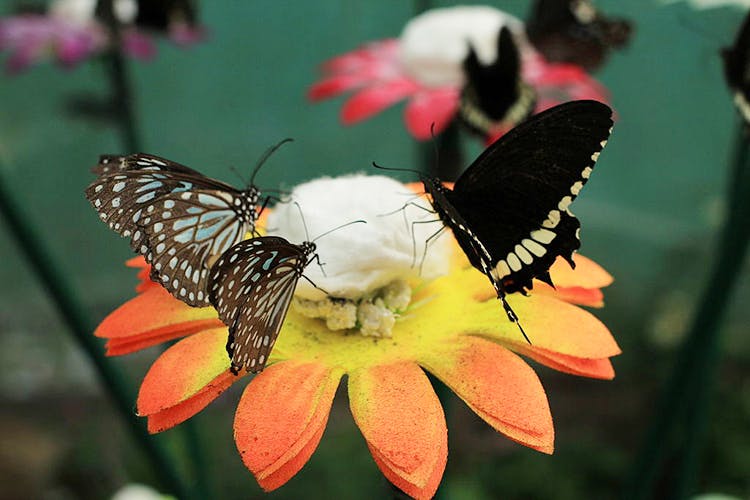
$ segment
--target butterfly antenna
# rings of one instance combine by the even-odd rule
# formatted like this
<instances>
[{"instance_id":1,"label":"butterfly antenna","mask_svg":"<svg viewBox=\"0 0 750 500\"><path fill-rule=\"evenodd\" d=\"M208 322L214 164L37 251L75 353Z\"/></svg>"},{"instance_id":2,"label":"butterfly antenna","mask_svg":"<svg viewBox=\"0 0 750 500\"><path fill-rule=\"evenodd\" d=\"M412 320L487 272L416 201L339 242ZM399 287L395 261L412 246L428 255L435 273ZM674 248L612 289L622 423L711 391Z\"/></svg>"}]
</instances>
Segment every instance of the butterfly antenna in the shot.
<instances>
[{"instance_id":1,"label":"butterfly antenna","mask_svg":"<svg viewBox=\"0 0 750 500\"><path fill-rule=\"evenodd\" d=\"M298 202L294 201L293 203L297 208L299 212L303 225L306 235L306 241L311 241L310 238L304 215Z\"/></svg>"},{"instance_id":2,"label":"butterfly antenna","mask_svg":"<svg viewBox=\"0 0 750 500\"><path fill-rule=\"evenodd\" d=\"M267 149L258 161L255 166L249 183L247 184L248 188L254 183L254 179L259 170L272 154L274 153L283 145L290 142L294 142L292 138L286 138L281 141L275 145Z\"/></svg>"},{"instance_id":3,"label":"butterfly antenna","mask_svg":"<svg viewBox=\"0 0 750 500\"><path fill-rule=\"evenodd\" d=\"M319 235L314 239L312 241L316 241L322 237L345 227L351 225L359 223L365 223L366 225L366 221L361 219L359 220L351 221L343 224L327 231Z\"/></svg>"},{"instance_id":4,"label":"butterfly antenna","mask_svg":"<svg viewBox=\"0 0 750 500\"><path fill-rule=\"evenodd\" d=\"M518 317L510 306L507 301L504 293L498 295L498 297L501 301L504 309L510 321L516 324L525 339L529 345L533 345L532 344L529 338L521 325Z\"/></svg>"},{"instance_id":5,"label":"butterfly antenna","mask_svg":"<svg viewBox=\"0 0 750 500\"><path fill-rule=\"evenodd\" d=\"M239 171L238 169L233 166L230 166L229 169L239 178L243 185L248 185L248 183Z\"/></svg>"},{"instance_id":6,"label":"butterfly antenna","mask_svg":"<svg viewBox=\"0 0 750 500\"><path fill-rule=\"evenodd\" d=\"M440 150L435 132L435 122L432 122L430 128L430 133L433 149L435 160L435 170L436 172L440 164Z\"/></svg>"},{"instance_id":7,"label":"butterfly antenna","mask_svg":"<svg viewBox=\"0 0 750 500\"><path fill-rule=\"evenodd\" d=\"M399 171L404 172L415 173L420 176L420 178L424 175L423 173L417 170L413 169L397 168L391 167L384 167L380 165L373 161L372 164L374 168L387 171Z\"/></svg>"}]
</instances>

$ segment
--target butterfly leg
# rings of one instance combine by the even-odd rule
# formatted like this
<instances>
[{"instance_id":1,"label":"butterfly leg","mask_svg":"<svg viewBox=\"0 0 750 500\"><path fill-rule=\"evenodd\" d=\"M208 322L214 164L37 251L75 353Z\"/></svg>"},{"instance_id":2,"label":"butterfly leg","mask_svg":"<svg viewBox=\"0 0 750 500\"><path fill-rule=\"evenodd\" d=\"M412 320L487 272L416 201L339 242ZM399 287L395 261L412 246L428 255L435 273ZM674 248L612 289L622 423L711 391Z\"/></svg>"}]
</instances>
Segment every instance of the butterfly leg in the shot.
<instances>
[{"instance_id":1,"label":"butterfly leg","mask_svg":"<svg viewBox=\"0 0 750 500\"><path fill-rule=\"evenodd\" d=\"M326 275L324 268L325 263L321 263L320 260L319 255L316 253L313 257L312 256L308 262L308 266L313 260L317 262L318 266L319 266L324 277L327 277L327 273ZM318 287L308 279L312 285L318 288Z\"/></svg>"},{"instance_id":2,"label":"butterfly leg","mask_svg":"<svg viewBox=\"0 0 750 500\"><path fill-rule=\"evenodd\" d=\"M526 341L530 346L532 344L529 338L521 325L518 317L509 304L506 299L506 294L502 290L498 289L498 298L502 303L504 309L510 321L516 324L523 336Z\"/></svg>"},{"instance_id":3,"label":"butterfly leg","mask_svg":"<svg viewBox=\"0 0 750 500\"><path fill-rule=\"evenodd\" d=\"M330 294L328 291L317 285L310 279L304 275L300 276L303 278L311 284L312 286L330 296Z\"/></svg>"},{"instance_id":4,"label":"butterfly leg","mask_svg":"<svg viewBox=\"0 0 750 500\"><path fill-rule=\"evenodd\" d=\"M415 225L418 224L422 224L440 222L440 218L436 220L424 221L413 221L411 224L411 233L413 252L413 257L411 265L412 269L416 264L416 248ZM442 229L438 232L442 231ZM426 254L426 247L425 252Z\"/></svg>"},{"instance_id":5,"label":"butterfly leg","mask_svg":"<svg viewBox=\"0 0 750 500\"><path fill-rule=\"evenodd\" d=\"M426 239L423 253L422 257L420 261L419 270L419 275L422 275L423 266L429 246L436 241L442 233L446 230L446 226L441 226L441 228Z\"/></svg>"}]
</instances>

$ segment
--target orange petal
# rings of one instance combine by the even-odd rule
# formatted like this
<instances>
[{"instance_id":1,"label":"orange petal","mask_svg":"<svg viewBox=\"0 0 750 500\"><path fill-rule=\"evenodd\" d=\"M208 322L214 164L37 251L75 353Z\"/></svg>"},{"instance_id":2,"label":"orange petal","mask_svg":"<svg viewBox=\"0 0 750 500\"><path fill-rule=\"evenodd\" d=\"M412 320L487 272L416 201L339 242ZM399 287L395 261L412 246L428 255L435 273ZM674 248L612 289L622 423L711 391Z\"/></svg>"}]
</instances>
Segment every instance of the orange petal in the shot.
<instances>
[{"instance_id":1,"label":"orange petal","mask_svg":"<svg viewBox=\"0 0 750 500\"><path fill-rule=\"evenodd\" d=\"M136 292L141 293L154 286L161 286L157 283L153 282L150 278L150 265L146 263L145 259L139 255L126 261L126 266L140 269L139 270L137 277L140 281L136 288Z\"/></svg>"},{"instance_id":2,"label":"orange petal","mask_svg":"<svg viewBox=\"0 0 750 500\"><path fill-rule=\"evenodd\" d=\"M196 411L201 409L230 385L226 379L230 363L225 347L228 335L226 328L217 328L193 335L178 342L163 353L150 368L141 385L137 401L137 414L145 416L150 416L174 407L201 393L206 393L197 399L204 403ZM240 377L230 376L230 383Z\"/></svg>"},{"instance_id":3,"label":"orange petal","mask_svg":"<svg viewBox=\"0 0 750 500\"><path fill-rule=\"evenodd\" d=\"M158 286L149 288L141 294L130 300L108 315L97 328L94 334L111 340L112 344L107 346L115 353L124 353L120 348L134 342L140 349L163 341L210 328L218 327L223 325L217 317L216 311L212 308L193 308L172 297L163 287Z\"/></svg>"},{"instance_id":4,"label":"orange petal","mask_svg":"<svg viewBox=\"0 0 750 500\"><path fill-rule=\"evenodd\" d=\"M558 257L554 264L550 267L550 273L552 280L556 287L604 288L613 282L613 277L606 271L592 260L579 254L574 254L575 269L572 269L568 263L562 257Z\"/></svg>"},{"instance_id":5,"label":"orange petal","mask_svg":"<svg viewBox=\"0 0 750 500\"><path fill-rule=\"evenodd\" d=\"M414 362L400 362L362 369L350 373L348 387L352 413L357 424L363 434L379 468L388 479L413 498L430 498L436 491L443 473L447 458L447 433L443 411L438 399L424 372Z\"/></svg>"},{"instance_id":6,"label":"orange petal","mask_svg":"<svg viewBox=\"0 0 750 500\"><path fill-rule=\"evenodd\" d=\"M459 337L444 348L426 352L427 357L420 360L426 368L437 376L467 403L469 407L494 428L519 443L545 453L553 453L554 429L546 394L534 370L518 356L503 347L481 338L473 337Z\"/></svg>"},{"instance_id":7,"label":"orange petal","mask_svg":"<svg viewBox=\"0 0 750 500\"><path fill-rule=\"evenodd\" d=\"M317 447L325 428L333 399L343 372L317 363L303 363L295 361L282 361L267 368L253 379L244 392L237 409L234 425L235 442L245 465L252 472L263 490L270 491L283 485L303 467Z\"/></svg>"},{"instance_id":8,"label":"orange petal","mask_svg":"<svg viewBox=\"0 0 750 500\"><path fill-rule=\"evenodd\" d=\"M197 393L184 401L171 407L147 416L147 428L150 433L157 433L171 428L180 423L190 418L199 412L215 399L238 379L228 370L219 375Z\"/></svg>"},{"instance_id":9,"label":"orange petal","mask_svg":"<svg viewBox=\"0 0 750 500\"><path fill-rule=\"evenodd\" d=\"M609 359L605 358L599 359L590 359L571 356L545 350L537 347L533 349L519 346L515 349L520 353L523 354L546 366L565 373L599 379L612 380L615 375L614 369Z\"/></svg>"},{"instance_id":10,"label":"orange petal","mask_svg":"<svg viewBox=\"0 0 750 500\"><path fill-rule=\"evenodd\" d=\"M538 349L580 358L597 359L607 358L622 353L606 326L591 313L581 308L542 294L532 295L525 297L514 293L506 298L520 319L520 323L533 344L529 346L512 323L508 321L499 301L494 300L469 320L477 325L463 330L467 333L475 333L499 342L515 350ZM491 329L486 325L498 325ZM515 330L512 336L508 332ZM501 325L496 322L506 322Z\"/></svg>"},{"instance_id":11,"label":"orange petal","mask_svg":"<svg viewBox=\"0 0 750 500\"><path fill-rule=\"evenodd\" d=\"M534 282L533 293L541 293L554 296L559 299L571 303L584 306L600 308L604 306L603 293L599 288L567 287L557 286L554 288L543 282Z\"/></svg>"}]
</instances>

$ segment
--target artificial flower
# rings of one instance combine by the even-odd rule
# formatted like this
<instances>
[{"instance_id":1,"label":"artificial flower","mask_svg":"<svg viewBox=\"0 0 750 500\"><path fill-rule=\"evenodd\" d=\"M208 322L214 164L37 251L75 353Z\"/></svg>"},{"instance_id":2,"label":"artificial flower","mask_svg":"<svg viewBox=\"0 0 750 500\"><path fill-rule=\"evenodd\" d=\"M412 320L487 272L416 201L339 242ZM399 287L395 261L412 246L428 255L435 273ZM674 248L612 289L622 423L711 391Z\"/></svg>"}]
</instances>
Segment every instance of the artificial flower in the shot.
<instances>
[{"instance_id":1,"label":"artificial flower","mask_svg":"<svg viewBox=\"0 0 750 500\"><path fill-rule=\"evenodd\" d=\"M460 6L430 10L414 18L406 25L398 39L388 39L374 42L325 62L322 67L323 78L309 89L308 96L314 102L350 91L356 92L344 104L341 113L342 123L352 124L365 119L404 99L408 100L404 113L406 128L415 139L424 140L441 131L456 117L460 107L462 91L467 82L463 66L471 46L481 63L489 65L497 60L498 37L502 27L510 28L521 59L521 81L536 91L535 113L568 100L591 99L608 102L607 91L577 65L547 62L527 41L522 21L497 9L481 6ZM496 139L516 123L503 123L488 133L488 139Z\"/></svg>"},{"instance_id":2,"label":"artificial flower","mask_svg":"<svg viewBox=\"0 0 750 500\"><path fill-rule=\"evenodd\" d=\"M65 67L71 67L106 50L111 44L109 32L104 23L95 16L96 0L52 0L46 13L27 12L0 18L0 50L9 53L5 66L8 73L17 73L40 61L51 58ZM133 0L119 0L114 2L115 15L122 26L121 35L122 50L130 56L139 59L148 59L156 53L156 46L146 31L155 27L146 21ZM203 30L181 18L165 25L164 29L176 44L185 45L201 39Z\"/></svg>"},{"instance_id":3,"label":"artificial flower","mask_svg":"<svg viewBox=\"0 0 750 500\"><path fill-rule=\"evenodd\" d=\"M305 225L314 237L356 217L368 221L335 230L317 240L318 253L330 280L321 272L314 277L317 287L346 291L354 301L357 282L369 291L402 276L413 286L411 304L399 314L389 338L372 339L356 334L355 330L331 331L322 320L309 318L291 308L265 370L250 380L239 402L234 421L235 442L245 465L265 490L277 489L294 476L310 458L324 433L333 398L342 378L346 374L351 411L379 469L393 484L414 498L429 498L435 493L444 471L448 453L445 414L425 372L435 375L492 427L514 441L545 453L553 452L554 430L546 395L538 377L519 354L562 372L609 380L615 375L609 358L621 352L607 328L589 312L573 304L601 306L601 288L613 281L609 274L590 260L577 255L575 271L560 259L550 270L557 289L537 283L528 297L515 294L508 298L534 344L527 344L515 326L508 321L485 276L471 267L455 242L446 233L441 244L428 248L427 257L435 260L424 265L443 275L427 281L414 274L411 232L402 216L398 209L410 200L408 188L393 182L394 189L373 194L370 181L354 178L321 181L298 189ZM140 286L141 293L110 314L94 333L107 339L108 355L124 354L184 336L157 358L142 382L137 403L138 414L147 418L150 432L162 432L193 416L243 376L232 375L226 350L227 332L213 308L190 308L157 285ZM300 217L290 218L281 206L269 227L282 234L299 235ZM347 191L343 208L330 193ZM304 292L309 300L318 300L313 287ZM311 262L305 271L312 277L316 264ZM146 264L134 262L145 278ZM395 275L386 266L404 267ZM341 258L357 259L354 266Z\"/></svg>"}]
</instances>

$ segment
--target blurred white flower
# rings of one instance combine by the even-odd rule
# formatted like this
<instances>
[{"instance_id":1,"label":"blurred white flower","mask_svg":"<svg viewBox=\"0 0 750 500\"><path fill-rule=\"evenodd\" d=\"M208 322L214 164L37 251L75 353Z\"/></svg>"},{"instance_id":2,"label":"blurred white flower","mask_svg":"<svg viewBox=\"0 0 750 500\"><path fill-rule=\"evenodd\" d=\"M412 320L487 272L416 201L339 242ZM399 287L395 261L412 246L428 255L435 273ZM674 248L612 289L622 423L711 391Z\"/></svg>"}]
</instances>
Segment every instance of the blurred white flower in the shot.
<instances>
[{"instance_id":1,"label":"blurred white flower","mask_svg":"<svg viewBox=\"0 0 750 500\"><path fill-rule=\"evenodd\" d=\"M464 79L462 64L468 53L468 40L483 64L490 64L497 59L497 40L501 27L508 26L513 33L517 43L526 44L523 23L518 19L500 10L487 6L457 6L455 7L432 9L414 18L405 26L399 39L399 59L407 73L424 84L433 86L452 85L463 85Z\"/></svg>"},{"instance_id":2,"label":"blurred white flower","mask_svg":"<svg viewBox=\"0 0 750 500\"><path fill-rule=\"evenodd\" d=\"M111 500L176 500L171 496L162 494L150 487L141 484L131 483L126 485L116 492L111 498Z\"/></svg>"}]
</instances>

